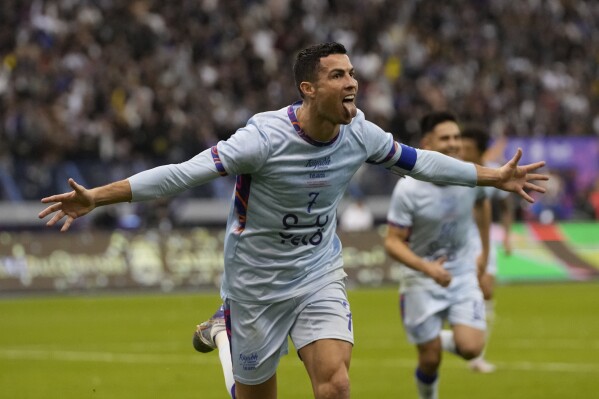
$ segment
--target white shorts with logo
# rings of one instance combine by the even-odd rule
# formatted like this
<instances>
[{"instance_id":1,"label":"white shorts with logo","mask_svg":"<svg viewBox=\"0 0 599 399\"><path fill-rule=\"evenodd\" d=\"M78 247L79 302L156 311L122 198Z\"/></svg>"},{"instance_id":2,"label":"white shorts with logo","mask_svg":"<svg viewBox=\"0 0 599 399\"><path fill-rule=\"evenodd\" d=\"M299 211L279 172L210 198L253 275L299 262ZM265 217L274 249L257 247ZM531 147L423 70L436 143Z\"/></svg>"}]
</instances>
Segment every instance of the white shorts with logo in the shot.
<instances>
[{"instance_id":1,"label":"white shorts with logo","mask_svg":"<svg viewBox=\"0 0 599 399\"><path fill-rule=\"evenodd\" d=\"M344 284L341 280L329 284L316 292L272 304L241 303L230 300L225 301L225 317L230 336L233 370L235 380L247 385L256 385L266 381L275 374L280 358L288 352L288 336L290 336L297 351L315 341L322 339L338 339L353 343L353 326L351 313Z\"/></svg>"},{"instance_id":2,"label":"white shorts with logo","mask_svg":"<svg viewBox=\"0 0 599 399\"><path fill-rule=\"evenodd\" d=\"M402 287L400 297L400 308L403 322L409 341L415 344L421 344L432 340L440 334L445 320L451 325L465 325L481 330L486 330L485 309L483 297L477 277L473 272L459 276L454 276L449 286L445 288L435 283L432 279L424 284L410 284L406 287Z\"/></svg>"}]
</instances>

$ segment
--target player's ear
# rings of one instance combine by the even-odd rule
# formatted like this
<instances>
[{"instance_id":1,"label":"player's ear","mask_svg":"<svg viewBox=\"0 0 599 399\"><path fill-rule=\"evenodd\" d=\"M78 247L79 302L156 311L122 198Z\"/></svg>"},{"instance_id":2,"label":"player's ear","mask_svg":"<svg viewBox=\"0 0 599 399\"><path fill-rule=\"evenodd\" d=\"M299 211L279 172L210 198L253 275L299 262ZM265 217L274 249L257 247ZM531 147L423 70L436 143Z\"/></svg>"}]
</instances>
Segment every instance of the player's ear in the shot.
<instances>
[{"instance_id":1,"label":"player's ear","mask_svg":"<svg viewBox=\"0 0 599 399\"><path fill-rule=\"evenodd\" d=\"M299 86L301 90L305 97L311 98L314 96L315 92L315 87L312 83L307 81L302 81Z\"/></svg>"}]
</instances>

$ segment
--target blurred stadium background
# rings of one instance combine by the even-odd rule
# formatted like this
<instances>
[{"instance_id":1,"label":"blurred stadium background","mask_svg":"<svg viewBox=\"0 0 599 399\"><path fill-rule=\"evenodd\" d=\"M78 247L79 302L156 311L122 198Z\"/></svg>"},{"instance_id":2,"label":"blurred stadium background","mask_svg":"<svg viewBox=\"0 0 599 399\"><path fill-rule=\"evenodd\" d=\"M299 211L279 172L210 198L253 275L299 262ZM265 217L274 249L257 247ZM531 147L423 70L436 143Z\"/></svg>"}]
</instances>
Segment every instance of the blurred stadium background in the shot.
<instances>
[{"instance_id":1,"label":"blurred stadium background","mask_svg":"<svg viewBox=\"0 0 599 399\"><path fill-rule=\"evenodd\" d=\"M443 398L483 397L556 398L592 395L599 387L599 326L598 322L599 220L599 3L593 0L495 0L438 2L433 0L213 0L141 1L3 0L0 5L0 396L19 398L82 398L225 397L216 356L193 354L189 341L195 324L210 315L219 302L217 289L222 268L222 232L234 181L224 178L170 200L105 208L76 223L68 235L47 229L37 218L41 197L68 190L68 176L89 187L104 184L160 164L181 162L230 135L255 112L282 107L298 99L290 68L297 50L315 42L335 40L346 44L360 80L358 105L370 119L408 144L416 144L419 117L431 110L450 109L464 121L486 125L494 141L497 162L523 147L526 162L547 159L548 192L532 206L517 201L512 257L499 252L498 320L488 354L501 368L494 375L474 376L448 355L443 363ZM352 365L353 394L357 398L415 396L411 374L416 353L406 342L396 309L397 268L385 258L380 236L395 177L374 167L363 167L356 176L339 213L355 202L363 202L374 218L373 228L359 232L341 231L358 338ZM281 398L310 397L307 378L295 356L289 355L281 365ZM493 235L501 250L501 233Z\"/></svg>"}]
</instances>

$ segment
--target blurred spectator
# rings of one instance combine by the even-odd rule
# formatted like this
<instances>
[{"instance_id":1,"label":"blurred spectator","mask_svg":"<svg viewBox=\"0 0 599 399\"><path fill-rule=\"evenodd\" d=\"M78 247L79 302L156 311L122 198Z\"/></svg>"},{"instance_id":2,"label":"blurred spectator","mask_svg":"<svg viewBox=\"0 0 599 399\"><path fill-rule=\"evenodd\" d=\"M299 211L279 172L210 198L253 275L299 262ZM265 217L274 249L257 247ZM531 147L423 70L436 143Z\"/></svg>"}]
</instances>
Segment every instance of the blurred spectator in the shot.
<instances>
[{"instance_id":1,"label":"blurred spectator","mask_svg":"<svg viewBox=\"0 0 599 399\"><path fill-rule=\"evenodd\" d=\"M256 111L283 107L298 98L288 66L297 49L311 43L332 40L343 42L351 53L360 81L359 105L369 117L407 143L416 130L418 117L432 109L450 108L465 119L484 120L494 137L599 134L599 76L597 63L588 59L598 53L599 4L595 0L510 2L506 0L458 1L443 3L433 0L327 0L180 0L168 2L153 0L70 1L66 0L3 0L0 5L0 200L36 200L47 193L60 191L68 175L79 174L78 181L88 185L100 185L157 164L181 162L234 132ZM194 197L230 195L227 189L215 184L193 192ZM390 190L394 185L377 185Z\"/></svg>"},{"instance_id":2,"label":"blurred spectator","mask_svg":"<svg viewBox=\"0 0 599 399\"><path fill-rule=\"evenodd\" d=\"M544 224L550 224L558 221L562 221L568 219L573 209L572 198L569 191L566 187L566 181L560 173L554 171L548 173L550 179L547 181L539 183L546 188L546 192L541 195L535 195L535 203L528 206L528 218L534 220L538 221Z\"/></svg>"},{"instance_id":3,"label":"blurred spectator","mask_svg":"<svg viewBox=\"0 0 599 399\"><path fill-rule=\"evenodd\" d=\"M588 202L592 207L594 211L594 218L599 221L599 177L597 177L592 188L592 189L588 195Z\"/></svg>"},{"instance_id":4,"label":"blurred spectator","mask_svg":"<svg viewBox=\"0 0 599 399\"><path fill-rule=\"evenodd\" d=\"M357 189L352 190L350 186L350 194L348 203L339 218L339 229L342 231L347 232L368 231L374 227L374 216L371 210L366 203L364 195Z\"/></svg>"}]
</instances>

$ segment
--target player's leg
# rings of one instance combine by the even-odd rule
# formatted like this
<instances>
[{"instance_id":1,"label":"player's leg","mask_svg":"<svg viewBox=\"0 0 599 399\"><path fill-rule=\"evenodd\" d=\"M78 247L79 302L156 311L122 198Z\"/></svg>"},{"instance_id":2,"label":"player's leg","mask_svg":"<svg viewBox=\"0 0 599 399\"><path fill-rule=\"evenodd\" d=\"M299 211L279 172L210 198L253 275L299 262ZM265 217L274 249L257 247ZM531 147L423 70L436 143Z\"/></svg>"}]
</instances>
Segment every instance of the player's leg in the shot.
<instances>
[{"instance_id":1,"label":"player's leg","mask_svg":"<svg viewBox=\"0 0 599 399\"><path fill-rule=\"evenodd\" d=\"M312 384L313 393L315 398L348 399L350 394L349 368L353 343L353 326L349 304L343 283L339 281L330 284L310 295L305 296L298 307L299 313L291 333L291 337L305 366Z\"/></svg>"},{"instance_id":2,"label":"player's leg","mask_svg":"<svg viewBox=\"0 0 599 399\"><path fill-rule=\"evenodd\" d=\"M453 336L445 332L442 334L443 346L445 350L450 346L452 337L455 348L455 352L464 359L469 360L479 356L484 347L486 326L484 302L483 297L478 280L475 275L466 275L454 280L455 284L453 288L451 303L448 309L448 322L452 326Z\"/></svg>"},{"instance_id":3,"label":"player's leg","mask_svg":"<svg viewBox=\"0 0 599 399\"><path fill-rule=\"evenodd\" d=\"M333 339L324 339L315 341L300 349L299 354L303 361L311 381L315 399L326 398L331 398L346 399L350 397L349 368L352 348L352 344L345 341Z\"/></svg>"},{"instance_id":4,"label":"player's leg","mask_svg":"<svg viewBox=\"0 0 599 399\"><path fill-rule=\"evenodd\" d=\"M460 324L454 324L452 328L455 343L458 355L467 360L473 359L479 356L482 352L485 342L485 331L483 330L466 325Z\"/></svg>"},{"instance_id":5,"label":"player's leg","mask_svg":"<svg viewBox=\"0 0 599 399\"><path fill-rule=\"evenodd\" d=\"M200 352L207 353L218 347L219 357L225 381L226 388L231 398L235 399L235 383L233 375L230 349L230 345L225 323L225 316L222 304L211 318L197 326L192 342L195 349Z\"/></svg>"},{"instance_id":6,"label":"player's leg","mask_svg":"<svg viewBox=\"0 0 599 399\"><path fill-rule=\"evenodd\" d=\"M400 298L400 307L403 323L408 340L416 346L418 353L418 363L415 373L415 381L420 399L436 399L438 396L439 376L438 372L442 357L441 350L441 341L439 337L442 327L445 314L443 310L448 304L444 298L445 289L441 287L429 287L425 289L416 289L403 292Z\"/></svg>"},{"instance_id":7,"label":"player's leg","mask_svg":"<svg viewBox=\"0 0 599 399\"><path fill-rule=\"evenodd\" d=\"M236 388L235 399L277 399L277 386L276 373L266 381L262 383L255 385L248 385L238 382L236 384Z\"/></svg>"},{"instance_id":8,"label":"player's leg","mask_svg":"<svg viewBox=\"0 0 599 399\"><path fill-rule=\"evenodd\" d=\"M440 334L440 339L442 350L455 354L467 360L473 360L479 357L484 347L485 337L485 331L465 325L457 324L458 325L453 325L451 329L444 329Z\"/></svg>"},{"instance_id":9,"label":"player's leg","mask_svg":"<svg viewBox=\"0 0 599 399\"><path fill-rule=\"evenodd\" d=\"M418 393L420 399L438 399L438 390L439 380L438 371L442 357L441 342L438 336L432 340L427 342L417 344L418 358L418 366L415 372L415 377Z\"/></svg>"},{"instance_id":10,"label":"player's leg","mask_svg":"<svg viewBox=\"0 0 599 399\"><path fill-rule=\"evenodd\" d=\"M496 367L485 359L485 350L489 343L490 334L494 323L495 317L494 289L495 285L495 275L493 270L488 270L489 272L484 274L480 279L480 284L483 294L485 302L485 310L487 326L485 339L486 345L481 354L481 355L469 362L469 367L474 371L485 373L490 373L495 371Z\"/></svg>"},{"instance_id":11,"label":"player's leg","mask_svg":"<svg viewBox=\"0 0 599 399\"><path fill-rule=\"evenodd\" d=\"M225 315L231 348L231 356L235 381L236 399L275 399L277 395L277 388L276 371L281 357L287 353L288 349L287 338L295 320L295 310L297 306L294 299L268 304L242 303L229 300L225 300Z\"/></svg>"}]
</instances>

